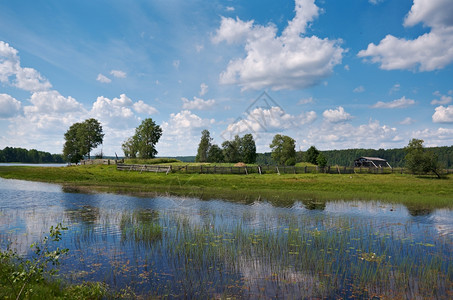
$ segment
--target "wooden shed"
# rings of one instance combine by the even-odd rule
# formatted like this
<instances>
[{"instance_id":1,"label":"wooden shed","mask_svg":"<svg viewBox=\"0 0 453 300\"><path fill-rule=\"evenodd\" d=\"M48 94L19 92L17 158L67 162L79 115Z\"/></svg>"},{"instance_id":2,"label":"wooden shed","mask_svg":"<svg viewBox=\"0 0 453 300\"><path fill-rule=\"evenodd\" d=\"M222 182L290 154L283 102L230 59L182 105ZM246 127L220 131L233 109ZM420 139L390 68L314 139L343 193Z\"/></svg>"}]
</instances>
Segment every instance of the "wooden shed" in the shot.
<instances>
[{"instance_id":1,"label":"wooden shed","mask_svg":"<svg viewBox=\"0 0 453 300\"><path fill-rule=\"evenodd\" d=\"M357 167L374 167L376 168L389 167L391 168L390 164L385 159L374 157L361 157L354 160L354 166Z\"/></svg>"}]
</instances>

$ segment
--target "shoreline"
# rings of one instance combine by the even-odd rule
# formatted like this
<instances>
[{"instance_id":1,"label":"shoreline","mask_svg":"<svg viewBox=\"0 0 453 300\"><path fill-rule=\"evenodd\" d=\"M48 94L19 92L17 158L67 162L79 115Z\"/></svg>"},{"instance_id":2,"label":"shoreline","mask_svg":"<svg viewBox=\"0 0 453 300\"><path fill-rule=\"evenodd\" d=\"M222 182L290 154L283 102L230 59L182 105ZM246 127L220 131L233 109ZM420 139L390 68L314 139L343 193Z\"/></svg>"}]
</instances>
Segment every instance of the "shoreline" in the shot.
<instances>
[{"instance_id":1,"label":"shoreline","mask_svg":"<svg viewBox=\"0 0 453 300\"><path fill-rule=\"evenodd\" d=\"M316 174L270 174L230 175L210 174L158 173L117 171L115 166L96 165L94 166L76 166L63 168L43 167L10 166L6 167L0 166L0 177L8 179L17 179L61 184L66 191L87 193L96 192L122 194L141 197L164 195L195 197L203 200L216 199L248 203L261 200L267 201L276 206L287 206L297 201L317 201L324 202L330 200L367 200L401 204L420 207L441 208L453 208L453 193L452 174L443 179L396 174L346 174L342 175Z\"/></svg>"}]
</instances>

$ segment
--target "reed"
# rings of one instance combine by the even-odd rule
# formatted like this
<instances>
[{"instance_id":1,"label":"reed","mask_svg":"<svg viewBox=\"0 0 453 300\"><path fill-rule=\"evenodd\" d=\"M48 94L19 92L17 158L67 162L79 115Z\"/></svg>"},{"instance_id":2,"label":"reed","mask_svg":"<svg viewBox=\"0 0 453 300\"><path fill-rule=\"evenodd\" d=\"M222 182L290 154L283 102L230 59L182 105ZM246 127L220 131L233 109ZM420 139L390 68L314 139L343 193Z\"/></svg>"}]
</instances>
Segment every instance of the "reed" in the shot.
<instances>
[{"instance_id":1,"label":"reed","mask_svg":"<svg viewBox=\"0 0 453 300\"><path fill-rule=\"evenodd\" d=\"M126 276L131 279L129 288L140 291L145 286L152 288L143 292L148 296L185 296L206 298L219 297L247 298L267 297L278 292L281 297L292 297L301 293L301 297L340 298L447 298L453 291L452 243L449 238L421 240L410 227L400 225L396 228L379 226L372 220L359 222L343 217L338 218L312 217L283 216L265 218L258 227L252 226L246 214L237 222L225 222L217 215L205 215L202 223L194 220L192 216L169 212L153 215L152 220L161 230L158 238L146 238L154 242L143 243L147 235L130 234L129 252L134 252L133 257L145 257L135 266L122 258L98 251L98 255L107 255L111 260L105 274L110 274L105 280L110 283L115 282ZM124 227L137 225L140 218L137 213L122 212L118 219L119 224ZM118 248L124 249L123 236L118 242ZM92 259L102 261L102 258Z\"/></svg>"}]
</instances>

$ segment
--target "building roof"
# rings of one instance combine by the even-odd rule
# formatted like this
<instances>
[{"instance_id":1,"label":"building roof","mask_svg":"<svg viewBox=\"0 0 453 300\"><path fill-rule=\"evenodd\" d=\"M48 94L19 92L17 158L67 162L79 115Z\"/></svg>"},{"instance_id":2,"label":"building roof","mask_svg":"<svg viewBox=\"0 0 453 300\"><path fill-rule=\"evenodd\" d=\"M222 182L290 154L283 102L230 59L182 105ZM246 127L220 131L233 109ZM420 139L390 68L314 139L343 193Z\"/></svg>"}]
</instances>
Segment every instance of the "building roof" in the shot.
<instances>
[{"instance_id":1,"label":"building roof","mask_svg":"<svg viewBox=\"0 0 453 300\"><path fill-rule=\"evenodd\" d=\"M385 159L374 157L361 157L355 160L363 159L362 158L367 160L376 161L388 161Z\"/></svg>"}]
</instances>

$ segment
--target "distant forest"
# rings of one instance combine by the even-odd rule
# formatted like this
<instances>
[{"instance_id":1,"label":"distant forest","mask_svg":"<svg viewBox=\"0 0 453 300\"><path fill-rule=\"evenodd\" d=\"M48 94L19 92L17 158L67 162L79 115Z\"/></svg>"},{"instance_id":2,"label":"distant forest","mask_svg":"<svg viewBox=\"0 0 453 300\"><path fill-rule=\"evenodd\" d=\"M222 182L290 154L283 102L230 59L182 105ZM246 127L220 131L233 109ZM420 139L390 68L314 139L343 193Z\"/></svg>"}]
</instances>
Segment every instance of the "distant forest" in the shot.
<instances>
[{"instance_id":1,"label":"distant forest","mask_svg":"<svg viewBox=\"0 0 453 300\"><path fill-rule=\"evenodd\" d=\"M349 149L345 150L335 150L321 151L328 160L327 165L352 166L355 159L364 156L385 158L392 167L404 167L404 158L406 154L404 149L390 149L386 150L382 149L377 150L373 149ZM34 149L30 150L19 148L7 147L0 151L0 162L45 163L65 163L61 154L51 154L47 152L39 151ZM426 149L430 150L437 154L440 163L446 168L453 169L453 146L431 147ZM275 165L270 152L266 153L258 153L256 163L262 165ZM180 156L175 158L185 162L195 162L195 156ZM305 162L305 152L299 151L296 158L296 162Z\"/></svg>"},{"instance_id":2,"label":"distant forest","mask_svg":"<svg viewBox=\"0 0 453 300\"><path fill-rule=\"evenodd\" d=\"M33 149L29 150L28 149L7 147L0 151L0 163L63 163L65 162L61 154L51 154L47 152L40 151Z\"/></svg>"},{"instance_id":3,"label":"distant forest","mask_svg":"<svg viewBox=\"0 0 453 300\"><path fill-rule=\"evenodd\" d=\"M352 166L355 159L363 156L372 157L379 157L387 160L392 167L404 167L405 162L404 158L406 154L404 149L387 149L389 150L381 149L377 150L373 149L349 149L345 150L335 150L321 151L327 159L327 165ZM453 168L453 146L446 147L431 147L426 149L433 151L438 157L438 159L442 166L446 168ZM258 153L256 164L267 165L265 164L273 165L275 164L271 157L271 153ZM296 162L305 162L305 152L299 151L296 158Z\"/></svg>"}]
</instances>

